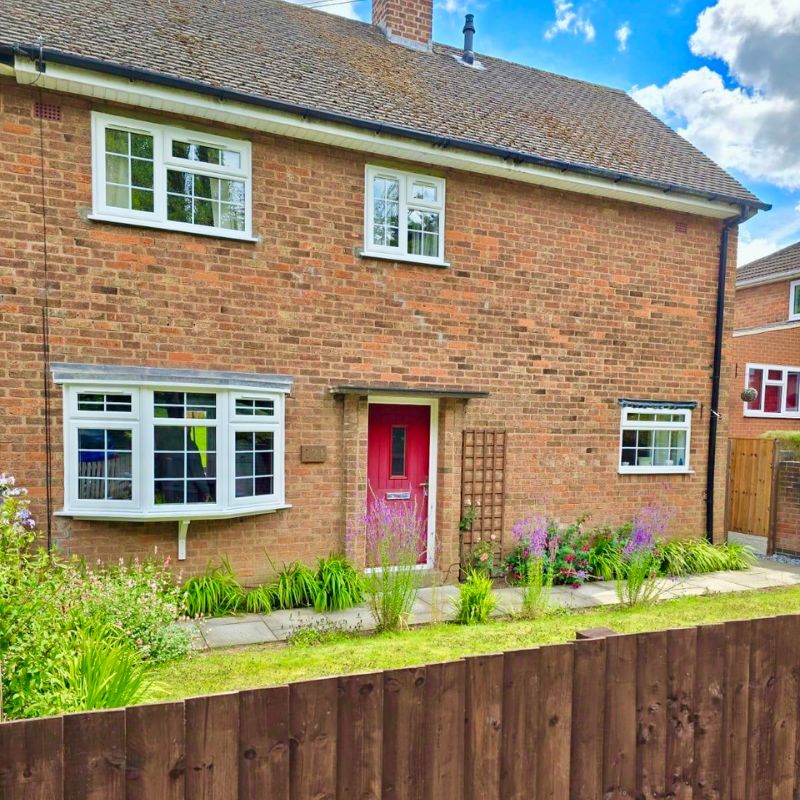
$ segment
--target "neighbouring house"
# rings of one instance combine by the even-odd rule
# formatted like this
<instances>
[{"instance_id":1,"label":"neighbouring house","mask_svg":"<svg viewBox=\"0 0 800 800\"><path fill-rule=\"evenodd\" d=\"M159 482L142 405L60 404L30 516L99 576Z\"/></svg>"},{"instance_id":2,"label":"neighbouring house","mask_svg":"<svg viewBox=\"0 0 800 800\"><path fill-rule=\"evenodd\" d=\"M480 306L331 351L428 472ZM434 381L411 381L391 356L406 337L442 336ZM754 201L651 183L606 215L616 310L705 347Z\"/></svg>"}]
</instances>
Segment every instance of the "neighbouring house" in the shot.
<instances>
[{"instance_id":1,"label":"neighbouring house","mask_svg":"<svg viewBox=\"0 0 800 800\"><path fill-rule=\"evenodd\" d=\"M769 431L800 431L800 241L741 267L736 271L736 289L734 319L731 348L732 384L730 395L730 435L736 437L757 437ZM753 389L756 395L748 401L741 394L747 389Z\"/></svg>"},{"instance_id":2,"label":"neighbouring house","mask_svg":"<svg viewBox=\"0 0 800 800\"><path fill-rule=\"evenodd\" d=\"M507 548L513 521L541 507L565 523L588 511L595 523L620 523L655 498L673 511L672 530L723 536L727 421L716 422L731 381L722 346L730 339L737 223L769 206L623 93L475 53L469 17L463 50L432 42L432 0L374 0L372 25L277 1L102 3L7 0L0 9L0 308L5 357L0 372L0 465L30 488L43 537L63 551L108 560L153 552L175 555L189 573L224 555L248 582L268 573L268 560L312 559L343 547L346 533L376 496L417 505L427 522L421 561L449 575L476 538Z\"/></svg>"}]
</instances>

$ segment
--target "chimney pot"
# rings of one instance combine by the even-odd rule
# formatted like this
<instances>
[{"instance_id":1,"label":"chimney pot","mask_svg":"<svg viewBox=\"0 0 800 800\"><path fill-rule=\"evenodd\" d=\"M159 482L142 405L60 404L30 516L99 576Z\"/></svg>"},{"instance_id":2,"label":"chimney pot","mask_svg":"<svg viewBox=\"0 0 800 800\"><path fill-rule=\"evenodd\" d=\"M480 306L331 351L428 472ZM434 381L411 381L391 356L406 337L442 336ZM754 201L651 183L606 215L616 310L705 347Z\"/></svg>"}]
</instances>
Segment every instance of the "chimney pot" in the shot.
<instances>
[{"instance_id":1,"label":"chimney pot","mask_svg":"<svg viewBox=\"0 0 800 800\"><path fill-rule=\"evenodd\" d=\"M388 40L413 49L431 50L432 41L433 0L372 0L372 23L381 29Z\"/></svg>"}]
</instances>

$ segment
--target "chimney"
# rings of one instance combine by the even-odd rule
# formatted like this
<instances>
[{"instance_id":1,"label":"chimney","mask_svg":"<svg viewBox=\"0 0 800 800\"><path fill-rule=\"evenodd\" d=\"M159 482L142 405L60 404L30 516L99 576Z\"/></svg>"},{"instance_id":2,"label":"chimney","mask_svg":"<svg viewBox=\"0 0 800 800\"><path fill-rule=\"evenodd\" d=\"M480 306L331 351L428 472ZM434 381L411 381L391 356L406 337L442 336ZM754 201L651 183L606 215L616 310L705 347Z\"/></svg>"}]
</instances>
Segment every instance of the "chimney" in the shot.
<instances>
[{"instance_id":1,"label":"chimney","mask_svg":"<svg viewBox=\"0 0 800 800\"><path fill-rule=\"evenodd\" d=\"M381 29L389 41L414 49L431 50L432 41L433 0L372 0L372 23Z\"/></svg>"},{"instance_id":2,"label":"chimney","mask_svg":"<svg viewBox=\"0 0 800 800\"><path fill-rule=\"evenodd\" d=\"M465 18L465 25L462 32L465 36L463 58L464 63L470 65L474 65L474 35L476 31L474 24L474 14L467 14Z\"/></svg>"}]
</instances>

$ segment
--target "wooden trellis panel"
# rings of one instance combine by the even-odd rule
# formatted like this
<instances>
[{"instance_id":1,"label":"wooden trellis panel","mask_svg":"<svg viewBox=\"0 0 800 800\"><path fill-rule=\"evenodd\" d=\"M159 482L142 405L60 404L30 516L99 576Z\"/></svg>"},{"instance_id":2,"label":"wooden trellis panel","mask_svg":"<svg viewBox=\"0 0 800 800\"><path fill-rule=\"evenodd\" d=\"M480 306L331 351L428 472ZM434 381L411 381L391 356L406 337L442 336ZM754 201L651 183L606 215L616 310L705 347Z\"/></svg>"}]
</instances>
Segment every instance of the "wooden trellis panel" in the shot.
<instances>
[{"instance_id":1,"label":"wooden trellis panel","mask_svg":"<svg viewBox=\"0 0 800 800\"><path fill-rule=\"evenodd\" d=\"M463 519L473 509L474 516L471 528L461 532L461 560L464 564L474 545L482 541L490 541L494 535L495 564L499 565L503 552L504 502L504 480L506 449L506 430L468 429L463 432L462 454L461 505Z\"/></svg>"}]
</instances>

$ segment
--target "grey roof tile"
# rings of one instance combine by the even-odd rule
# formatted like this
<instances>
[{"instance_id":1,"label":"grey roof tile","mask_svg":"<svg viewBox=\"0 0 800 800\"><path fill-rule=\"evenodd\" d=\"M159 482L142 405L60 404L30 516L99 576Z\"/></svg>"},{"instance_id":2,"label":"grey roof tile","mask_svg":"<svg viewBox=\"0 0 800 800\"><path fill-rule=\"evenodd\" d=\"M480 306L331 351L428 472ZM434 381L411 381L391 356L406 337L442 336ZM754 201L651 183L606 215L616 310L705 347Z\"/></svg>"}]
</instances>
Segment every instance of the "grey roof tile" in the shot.
<instances>
[{"instance_id":1,"label":"grey roof tile","mask_svg":"<svg viewBox=\"0 0 800 800\"><path fill-rule=\"evenodd\" d=\"M153 71L269 99L511 150L534 157L567 162L576 167L618 171L633 180L661 182L696 193L718 194L748 204L759 200L730 175L620 90L602 87L479 54L484 70L468 69L451 57L457 50L438 44L428 53L389 43L376 27L278 0L57 0L4 0L0 5L0 45L31 44L42 34L46 48Z\"/></svg>"},{"instance_id":2,"label":"grey roof tile","mask_svg":"<svg viewBox=\"0 0 800 800\"><path fill-rule=\"evenodd\" d=\"M800 276L800 241L773 253L744 265L738 268L736 278L737 284L747 281L766 281L774 277L784 277L788 278L795 274Z\"/></svg>"}]
</instances>

